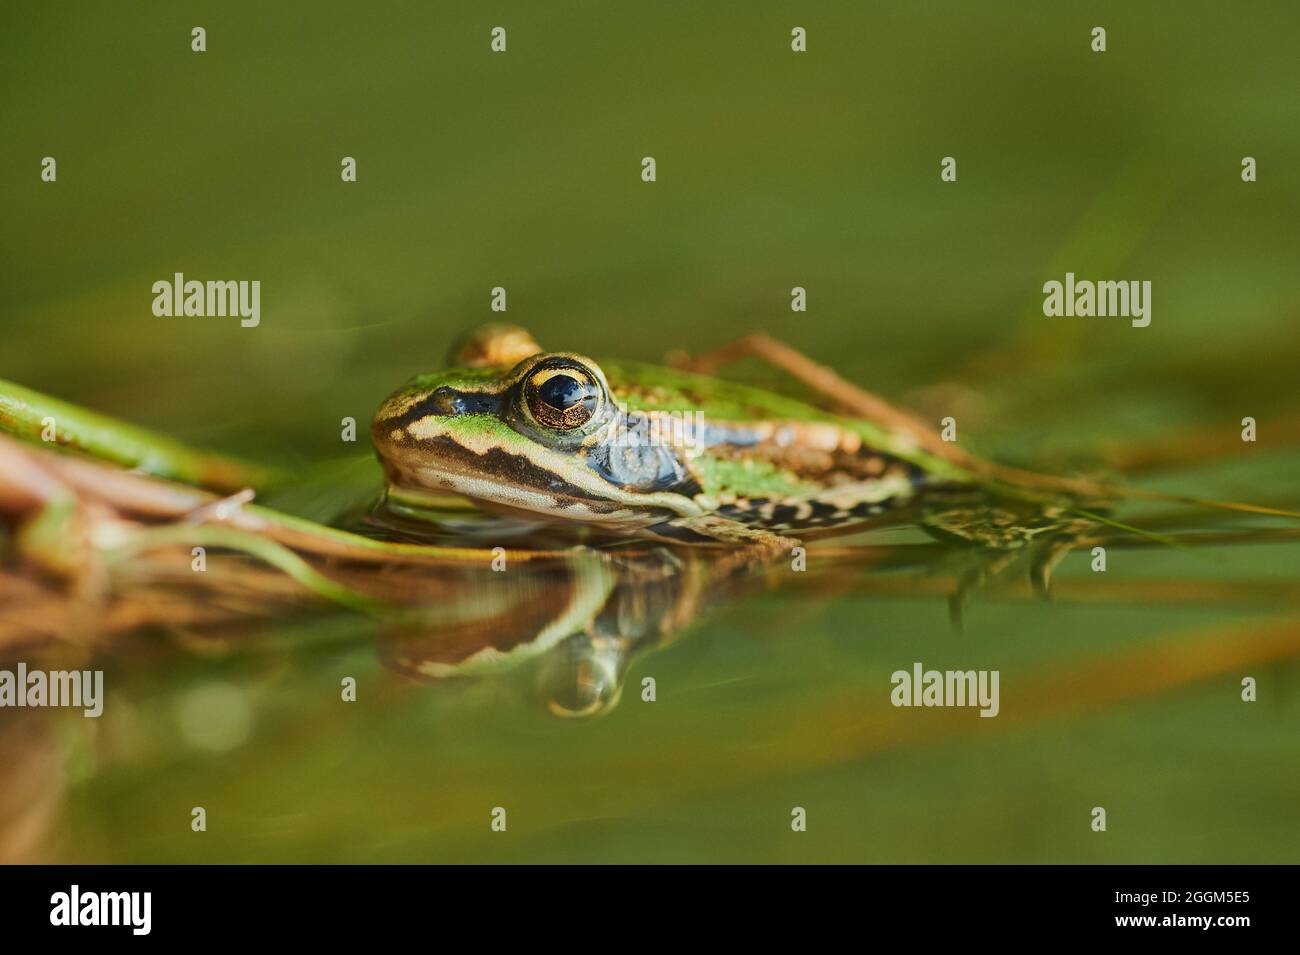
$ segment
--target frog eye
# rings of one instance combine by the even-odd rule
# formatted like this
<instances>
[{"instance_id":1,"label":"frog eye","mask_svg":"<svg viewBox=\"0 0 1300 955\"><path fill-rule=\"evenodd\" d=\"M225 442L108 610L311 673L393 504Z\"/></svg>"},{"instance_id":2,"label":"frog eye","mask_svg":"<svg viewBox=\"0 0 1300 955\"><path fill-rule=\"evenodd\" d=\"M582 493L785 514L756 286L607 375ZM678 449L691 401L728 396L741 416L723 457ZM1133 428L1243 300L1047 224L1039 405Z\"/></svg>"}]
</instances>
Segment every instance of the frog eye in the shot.
<instances>
[{"instance_id":1,"label":"frog eye","mask_svg":"<svg viewBox=\"0 0 1300 955\"><path fill-rule=\"evenodd\" d=\"M573 362L560 365L540 367L531 373L524 385L523 396L529 412L536 422L546 427L558 430L569 430L580 427L590 421L600 408L603 392L599 383L591 373Z\"/></svg>"}]
</instances>

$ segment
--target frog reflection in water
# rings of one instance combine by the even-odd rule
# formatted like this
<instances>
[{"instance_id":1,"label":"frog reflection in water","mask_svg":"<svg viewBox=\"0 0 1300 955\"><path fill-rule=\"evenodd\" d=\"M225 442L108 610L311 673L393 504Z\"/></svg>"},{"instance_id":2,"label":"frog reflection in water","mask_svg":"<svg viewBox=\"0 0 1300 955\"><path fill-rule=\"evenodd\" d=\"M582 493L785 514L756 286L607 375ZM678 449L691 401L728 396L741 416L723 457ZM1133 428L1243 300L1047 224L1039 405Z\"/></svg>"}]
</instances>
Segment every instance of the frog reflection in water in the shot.
<instances>
[{"instance_id":1,"label":"frog reflection in water","mask_svg":"<svg viewBox=\"0 0 1300 955\"><path fill-rule=\"evenodd\" d=\"M454 614L456 622L435 628L388 630L380 640L381 657L387 666L417 680L438 682L449 678L500 675L512 669L531 667L537 696L553 715L584 718L606 713L619 703L626 673L636 658L674 643L704 610L721 600L763 585L749 560L723 555L707 559L701 554L655 547L602 553L583 550L583 561L527 562L479 587Z\"/></svg>"}]
</instances>

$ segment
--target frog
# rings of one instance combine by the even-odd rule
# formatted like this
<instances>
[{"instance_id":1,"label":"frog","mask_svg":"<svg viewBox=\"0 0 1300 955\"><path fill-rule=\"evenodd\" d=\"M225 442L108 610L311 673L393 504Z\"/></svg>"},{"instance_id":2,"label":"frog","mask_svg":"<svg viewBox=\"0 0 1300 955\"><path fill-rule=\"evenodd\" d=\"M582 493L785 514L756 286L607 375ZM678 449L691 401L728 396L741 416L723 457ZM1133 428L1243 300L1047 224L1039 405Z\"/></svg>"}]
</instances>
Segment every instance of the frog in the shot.
<instances>
[{"instance_id":1,"label":"frog","mask_svg":"<svg viewBox=\"0 0 1300 955\"><path fill-rule=\"evenodd\" d=\"M446 369L416 376L384 400L372 419L371 436L392 502L417 508L459 499L489 513L587 526L601 533L651 539L686 546L741 546L775 551L793 549L803 539L880 523L921 501L970 493L989 484L959 459L922 447L914 432L822 408L795 397L685 369L633 361L591 358L574 351L545 351L523 327L489 324L473 331L454 346ZM1042 495L1007 486L1006 498L1037 501Z\"/></svg>"}]
</instances>

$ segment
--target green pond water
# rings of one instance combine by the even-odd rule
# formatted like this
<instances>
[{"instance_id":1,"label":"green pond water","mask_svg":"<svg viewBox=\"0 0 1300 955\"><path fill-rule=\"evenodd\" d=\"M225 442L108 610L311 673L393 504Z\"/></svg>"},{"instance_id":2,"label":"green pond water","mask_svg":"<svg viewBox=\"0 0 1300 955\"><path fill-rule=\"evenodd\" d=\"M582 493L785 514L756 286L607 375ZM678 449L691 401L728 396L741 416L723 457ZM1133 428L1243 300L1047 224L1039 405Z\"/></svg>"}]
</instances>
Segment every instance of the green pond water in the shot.
<instances>
[{"instance_id":1,"label":"green pond water","mask_svg":"<svg viewBox=\"0 0 1300 955\"><path fill-rule=\"evenodd\" d=\"M1300 180L1294 4L1094 3L1048 11L1035 4L494 4L225 4L195 11L164 3L62 7L13 0L0 13L0 376L209 447L301 466L367 455L365 424L381 399L410 375L438 366L455 334L496 317L526 325L545 347L654 361L675 348L699 353L761 329L931 420L956 417L961 445L986 456L1055 471L1087 470L1198 497L1300 507L1300 340L1295 325ZM1013 588L975 596L955 630L943 592L909 569L847 569L835 555L714 602L677 636L631 661L621 702L599 719L563 720L547 712L535 663L497 676L417 683L388 665L377 625L351 612L311 613L202 636L147 629L96 649L108 691L104 717L0 712L1 846L15 859L100 862L427 861L1296 862L1300 856L1300 542L1280 534L1298 522L1142 505L1118 513L1171 534L1235 534L1235 540L1110 549L1104 575L1084 550L1065 559L1050 603ZM891 705L891 673L924 667L1000 671L1000 715ZM261 322L153 315L151 286L175 275L261 281ZM1151 323L1042 315L1044 281L1079 278L1151 281ZM746 381L803 391L752 361L734 369ZM341 418L361 423L358 445L340 443ZM494 286L509 291L505 317L488 308ZM808 52L790 52L792 27L808 29ZM495 25L508 29L507 53L488 50ZM942 157L957 159L957 182L940 182ZM807 288L808 311L791 312L792 287ZM340 181L342 157L356 157L357 182ZM1091 52L1089 32L1107 28L1107 52ZM207 832L191 832L192 807L207 809ZM207 52L191 52L192 27L206 28ZM641 181L642 157L656 157L657 182ZM357 702L340 701L342 678L357 680ZM44 156L57 159L57 181L40 181ZM1257 159L1258 181L1241 181L1244 156ZM1239 440L1245 416L1258 422L1254 444ZM1107 831L1091 830L1093 807L1106 808ZM1242 702L1242 678L1256 680L1258 700ZM807 811L807 831L791 831L793 808ZM507 831L490 828L495 806L507 810Z\"/></svg>"}]
</instances>

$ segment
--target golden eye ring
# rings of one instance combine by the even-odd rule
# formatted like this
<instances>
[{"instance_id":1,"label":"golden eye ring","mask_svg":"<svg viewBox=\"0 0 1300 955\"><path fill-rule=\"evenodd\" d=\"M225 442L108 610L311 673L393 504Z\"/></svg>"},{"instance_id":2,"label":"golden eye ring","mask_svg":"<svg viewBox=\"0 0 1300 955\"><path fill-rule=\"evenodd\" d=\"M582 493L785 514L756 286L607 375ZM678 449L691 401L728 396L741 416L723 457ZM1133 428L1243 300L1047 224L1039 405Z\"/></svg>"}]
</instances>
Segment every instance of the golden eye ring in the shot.
<instances>
[{"instance_id":1,"label":"golden eye ring","mask_svg":"<svg viewBox=\"0 0 1300 955\"><path fill-rule=\"evenodd\" d=\"M604 393L600 383L588 370L573 362L538 366L528 376L523 385L523 400L529 414L540 426L559 431L570 431L582 427L592 420L600 410L604 399Z\"/></svg>"}]
</instances>

